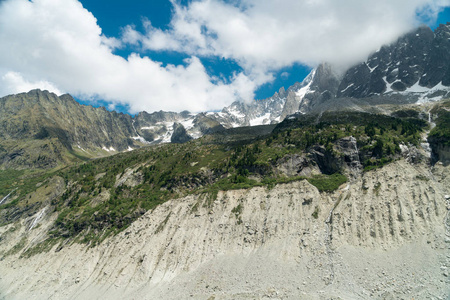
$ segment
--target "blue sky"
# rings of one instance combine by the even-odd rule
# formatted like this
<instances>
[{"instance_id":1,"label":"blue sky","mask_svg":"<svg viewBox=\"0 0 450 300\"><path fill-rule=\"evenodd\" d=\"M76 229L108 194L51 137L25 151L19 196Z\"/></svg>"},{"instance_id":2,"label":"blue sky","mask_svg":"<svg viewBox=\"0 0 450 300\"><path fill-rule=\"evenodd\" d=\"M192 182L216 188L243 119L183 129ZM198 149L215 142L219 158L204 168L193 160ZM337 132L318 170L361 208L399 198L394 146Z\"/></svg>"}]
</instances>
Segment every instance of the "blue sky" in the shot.
<instances>
[{"instance_id":1,"label":"blue sky","mask_svg":"<svg viewBox=\"0 0 450 300\"><path fill-rule=\"evenodd\" d=\"M119 36L123 27L132 24L139 30L144 30L141 19L145 18L151 21L152 26L165 30L169 28L173 12L173 6L169 0L153 0L149 1L135 0L124 1L116 0L82 0L83 6L93 13L102 29L104 34L108 36ZM255 99L263 99L271 96L283 86L287 88L296 82L301 81L309 74L311 68L298 62L275 71L274 81L264 84L255 91ZM222 75L229 78L233 72L242 71L242 69L235 61L214 57L202 57L202 62L207 68L208 73L212 75ZM183 60L189 56L176 52L164 52L146 51L145 54L155 60L160 61L165 64L169 63L174 64L183 64ZM450 22L450 7L446 7L439 15L438 20L424 20L432 22L428 25L434 30L441 23ZM135 49L131 48L127 48L116 51L117 54L126 57Z\"/></svg>"},{"instance_id":2,"label":"blue sky","mask_svg":"<svg viewBox=\"0 0 450 300\"><path fill-rule=\"evenodd\" d=\"M364 59L383 44L394 41L397 37L424 22L434 29L438 23L450 21L450 0L378 0L376 7L365 1L343 0L339 1L331 0L310 1L284 0L282 7L277 0L197 0L193 1L167 0L138 1L98 0L2 0L0 4L0 96L27 91L33 88L47 89L58 94L69 93L84 104L102 105L130 113L160 110L180 111L189 110L193 112L219 110L237 100L246 102L269 97L282 86L286 88L303 78L321 62L330 62L340 71Z\"/></svg>"},{"instance_id":3,"label":"blue sky","mask_svg":"<svg viewBox=\"0 0 450 300\"><path fill-rule=\"evenodd\" d=\"M124 1L116 0L81 0L82 5L93 13L97 20L104 34L108 36L119 36L123 27L132 24L139 30L144 30L142 23L143 18L150 20L153 26L164 30L169 28L170 23L173 12L173 6L169 0L153 0L149 1L135 0ZM298 81L302 81L311 71L310 67L297 63L288 66L276 71L274 80L261 86L255 91L255 99L262 99L270 97L283 86L287 88ZM226 59L208 56L200 58L209 74L229 78L233 72L239 72L243 70L235 61ZM171 51L164 52L158 51L145 51L144 54L164 64L183 64L183 59L188 58L188 55ZM126 57L132 52L138 49L128 48L116 50L116 54Z\"/></svg>"}]
</instances>

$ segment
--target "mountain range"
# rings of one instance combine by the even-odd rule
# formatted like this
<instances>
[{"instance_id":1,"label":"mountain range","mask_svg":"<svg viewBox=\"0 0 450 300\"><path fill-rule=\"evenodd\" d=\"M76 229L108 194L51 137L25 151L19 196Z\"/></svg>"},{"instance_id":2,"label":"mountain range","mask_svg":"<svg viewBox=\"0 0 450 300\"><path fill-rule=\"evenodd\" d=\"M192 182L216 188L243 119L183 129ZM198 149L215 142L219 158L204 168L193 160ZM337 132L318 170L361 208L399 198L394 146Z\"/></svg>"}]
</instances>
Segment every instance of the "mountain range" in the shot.
<instances>
[{"instance_id":1,"label":"mountain range","mask_svg":"<svg viewBox=\"0 0 450 300\"><path fill-rule=\"evenodd\" d=\"M287 89L282 88L270 98L254 101L249 104L237 101L219 112L210 112L194 114L185 111L180 113L159 111L151 113L141 112L134 116L108 111L104 107L96 108L79 104L68 94L60 96L44 91L36 90L16 95L7 96L0 99L0 164L4 167L33 168L51 168L68 162L132 150L146 145L171 142L182 143L209 133L219 132L231 128L279 123L288 116L297 113L315 113L330 110L374 110L373 105L419 103L442 99L450 96L450 22L439 26L434 32L428 27L423 26L401 37L392 44L383 46L366 60L342 73L336 72L330 64L323 63L313 70L302 82L296 83Z\"/></svg>"}]
</instances>

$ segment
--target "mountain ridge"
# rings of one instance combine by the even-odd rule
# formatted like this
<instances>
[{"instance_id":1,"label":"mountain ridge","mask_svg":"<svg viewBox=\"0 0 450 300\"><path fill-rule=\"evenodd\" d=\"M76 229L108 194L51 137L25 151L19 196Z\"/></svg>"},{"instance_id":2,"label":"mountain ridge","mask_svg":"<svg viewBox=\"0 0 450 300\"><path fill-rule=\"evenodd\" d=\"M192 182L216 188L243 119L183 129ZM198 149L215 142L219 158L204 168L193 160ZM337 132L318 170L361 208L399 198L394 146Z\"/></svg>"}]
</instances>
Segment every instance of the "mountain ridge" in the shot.
<instances>
[{"instance_id":1,"label":"mountain ridge","mask_svg":"<svg viewBox=\"0 0 450 300\"><path fill-rule=\"evenodd\" d=\"M376 111L375 106L382 104L399 105L437 100L450 97L450 22L439 26L433 33L429 27L420 27L408 33L389 45L385 45L369 56L367 60L350 68L342 74L338 74L330 64L322 63L316 68L301 82L296 83L287 89L282 88L271 97L248 104L237 101L217 112L206 112L195 114L184 111L180 113L159 111L151 113L141 112L134 116L107 110L103 107L96 108L79 104L68 94L59 96L45 91L34 90L27 93L7 96L0 99L0 165L4 167L12 166L23 168L52 168L83 157L88 158L99 157L138 148L144 146L175 141L180 142L236 127L277 124L294 113L321 113L328 110L341 110ZM24 143L28 147L20 147L20 143ZM13 140L22 142L14 144ZM30 146L31 140L36 143Z\"/></svg>"}]
</instances>

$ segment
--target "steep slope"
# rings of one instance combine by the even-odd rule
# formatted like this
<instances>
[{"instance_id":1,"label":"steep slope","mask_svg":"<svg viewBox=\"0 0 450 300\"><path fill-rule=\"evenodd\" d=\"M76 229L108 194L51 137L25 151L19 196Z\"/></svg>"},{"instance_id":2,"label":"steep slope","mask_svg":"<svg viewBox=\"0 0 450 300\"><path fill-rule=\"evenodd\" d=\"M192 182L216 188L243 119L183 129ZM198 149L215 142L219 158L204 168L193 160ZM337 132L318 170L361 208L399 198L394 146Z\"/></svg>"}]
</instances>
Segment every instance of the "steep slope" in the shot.
<instances>
[{"instance_id":1,"label":"steep slope","mask_svg":"<svg viewBox=\"0 0 450 300\"><path fill-rule=\"evenodd\" d=\"M30 258L18 258L18 254L13 254L1 260L0 298L5 299L136 299L177 299L189 297L196 299L232 299L277 298L328 299L332 297L347 299L446 298L449 293L448 277L449 257L448 231L449 221L445 195L450 193L450 170L440 165L430 168L424 164L414 165L403 160L370 172L331 193L320 194L315 187L305 181L279 185L269 190L262 187L218 193L217 198L211 202L207 197L193 195L169 201L143 216L122 233L93 248L76 244L55 246L50 252L37 254ZM2 228L1 251L11 251L15 242L28 235L28 241L41 238L56 216L44 214L41 218L36 215ZM34 220L38 220L40 225L33 228Z\"/></svg>"}]
</instances>

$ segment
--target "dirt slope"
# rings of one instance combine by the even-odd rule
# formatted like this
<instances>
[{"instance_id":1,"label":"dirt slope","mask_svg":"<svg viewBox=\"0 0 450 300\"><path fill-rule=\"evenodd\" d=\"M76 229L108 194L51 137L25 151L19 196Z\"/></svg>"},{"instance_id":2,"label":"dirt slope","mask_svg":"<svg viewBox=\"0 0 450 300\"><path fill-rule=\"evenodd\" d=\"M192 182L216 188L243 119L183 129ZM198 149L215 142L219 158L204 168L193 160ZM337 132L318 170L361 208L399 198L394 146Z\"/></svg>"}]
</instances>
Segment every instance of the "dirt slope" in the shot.
<instances>
[{"instance_id":1,"label":"dirt slope","mask_svg":"<svg viewBox=\"0 0 450 300\"><path fill-rule=\"evenodd\" d=\"M450 244L448 211L450 188L450 168L438 164L432 168L424 164L414 165L402 160L365 174L332 194L320 194L315 187L304 181L276 186L270 190L259 188L222 192L214 200L204 196L192 196L167 202L135 222L125 231L94 248L73 244L28 258L18 258L20 253L7 256L0 263L0 299L270 299L448 299L450 292L449 268L450 264ZM39 225L28 231L37 215L31 217L21 223L1 227L0 251L8 251L25 236L26 231L32 235L26 242L41 236L56 216L43 214Z\"/></svg>"}]
</instances>

